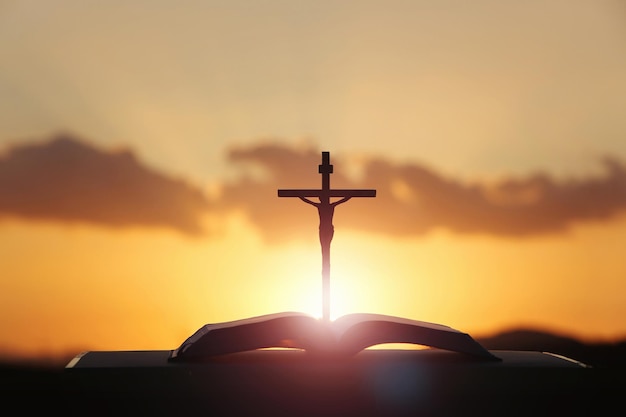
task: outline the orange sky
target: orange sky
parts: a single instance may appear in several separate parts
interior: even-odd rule
[[[626,28],[621,1],[526,2],[479,0],[471,7],[462,2],[394,1],[296,2],[273,0],[260,5],[236,1],[113,1],[95,5],[59,0],[52,7],[34,1],[0,2],[0,190],[0,351],[14,355],[56,354],[87,349],[171,349],[203,324],[289,310],[321,313],[321,266],[315,209],[301,202],[276,198],[277,188],[318,187],[320,151],[330,151],[335,168],[331,183],[342,187],[377,188],[378,198],[351,201],[337,209],[332,254],[332,314],[376,312],[441,323],[478,336],[521,325],[557,331],[590,340],[626,337],[626,263],[622,253],[626,243],[626,127]]]
[[[1,315],[5,351],[24,354],[60,353],[73,349],[157,349],[174,347],[195,329],[208,322],[225,321],[281,311],[303,311],[320,316],[321,308],[320,252],[317,237],[317,212],[297,200],[278,199],[275,190],[299,182],[310,187],[319,181],[315,151],[276,145],[234,151],[235,159],[248,157],[285,163],[285,176],[292,160],[292,177],[253,174],[233,182],[224,182],[220,192],[206,193],[203,210],[189,211],[196,197],[194,185],[169,178],[144,166],[135,156],[99,150],[75,139],[67,138],[17,147],[0,161],[0,182],[5,189],[0,205],[5,215],[1,222],[3,265]],[[478,336],[515,326],[529,326],[561,332],[589,340],[622,338],[625,332],[623,295],[625,267],[622,251],[626,218],[623,199],[613,200],[601,192],[607,185],[618,194],[624,194],[625,183],[609,177],[593,178],[583,183],[555,183],[538,188],[536,201],[493,202],[487,195],[496,191],[517,198],[527,187],[512,190],[491,184],[479,194],[482,209],[492,217],[471,216],[476,201],[467,198],[462,185],[431,187],[440,180],[436,173],[401,176],[420,167],[388,165],[382,172],[394,174],[392,179],[379,178],[377,199],[354,200],[338,208],[335,217],[336,234],[332,248],[332,316],[353,312],[378,312],[446,324]],[[366,181],[382,162],[367,162],[361,179],[354,183],[339,173],[349,165],[336,158],[333,178],[352,187]],[[385,181],[404,181],[406,189],[396,194]],[[152,210],[152,204],[171,206],[168,210]],[[15,196],[8,191],[11,184],[19,184]],[[465,222],[454,220],[468,208]],[[39,210],[26,211],[33,201]],[[615,178],[625,178],[618,166]],[[92,201],[91,193],[106,197]],[[566,193],[565,205],[556,197]],[[112,181],[123,172],[121,184]],[[168,196],[178,197],[176,204],[169,202]],[[473,194],[480,184],[467,187]],[[521,184],[536,184],[532,177]],[[436,211],[451,213],[437,218]],[[38,188],[44,177],[45,191]],[[496,227],[503,212],[505,221]],[[594,194],[593,202],[583,199]]]

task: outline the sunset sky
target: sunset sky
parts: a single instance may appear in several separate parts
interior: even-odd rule
[[[479,336],[518,326],[540,328],[592,341],[626,338],[626,3],[620,0],[333,1],[91,0],[0,0],[0,355],[47,355],[86,350],[173,349],[202,325],[287,310],[321,315],[321,260],[316,209],[296,199],[278,199],[277,188],[318,188],[321,151],[329,151],[334,168],[332,187],[377,189],[377,199],[354,199],[336,209],[331,264],[332,316],[353,312],[381,313],[440,323]]]

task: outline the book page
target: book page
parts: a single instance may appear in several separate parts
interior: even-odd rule
[[[331,324],[334,335],[339,339],[348,329],[358,323],[367,321],[371,322],[376,321],[381,321],[405,324],[437,330],[450,332],[461,333],[460,331],[444,325],[433,323],[386,315],[369,313],[352,313],[340,317],[334,321]]]
[[[195,343],[205,335],[214,330],[228,328],[257,323],[264,322],[279,318],[290,317],[313,317],[307,314],[298,312],[282,312],[280,313],[276,313],[264,315],[243,319],[228,322],[212,323],[204,325],[182,343],[179,349],[187,345]]]

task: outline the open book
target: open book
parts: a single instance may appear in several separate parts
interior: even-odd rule
[[[409,343],[458,352],[487,360],[499,360],[467,334],[443,325],[424,322],[386,315],[358,313],[345,315],[329,323],[305,314],[296,312],[284,312],[228,322],[205,325],[199,329],[170,354],[169,361],[199,361],[220,355],[265,348],[298,348],[315,354],[336,355],[352,355],[370,346],[387,343]]]

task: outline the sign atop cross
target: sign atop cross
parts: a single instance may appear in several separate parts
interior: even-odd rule
[[[333,165],[330,164],[330,159],[329,152],[322,152],[322,163],[319,167],[319,173],[322,174],[322,189],[278,189],[278,197],[298,197],[303,201],[316,207],[318,210],[320,220],[319,231],[319,235],[322,252],[322,308],[323,312],[322,317],[324,321],[330,322],[330,246],[334,232],[334,228],[332,221],[335,207],[347,201],[353,197],[376,197],[376,190],[372,189],[330,189],[330,174],[333,173]],[[309,198],[318,198],[319,202],[309,200]],[[341,198],[338,200],[331,202],[331,198]]]

